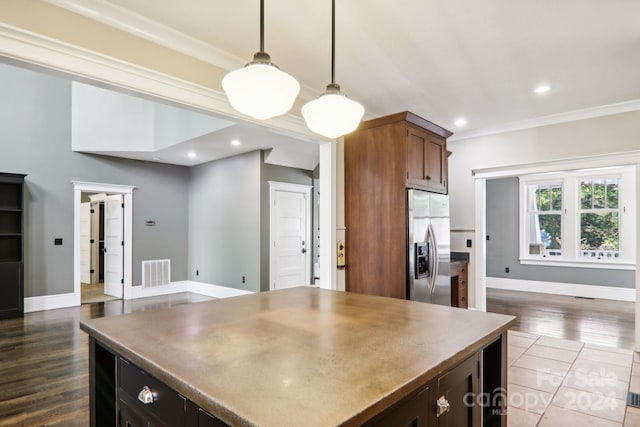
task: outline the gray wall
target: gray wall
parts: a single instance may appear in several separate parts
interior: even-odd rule
[[[486,276],[490,277],[551,282],[635,288],[635,275],[634,271],[584,268],[554,267],[526,265],[521,265],[518,260],[519,256],[519,185],[517,177],[500,179],[488,180],[486,185],[487,233],[491,239],[486,241],[487,255],[486,261],[487,269]],[[510,273],[505,272],[505,267],[509,267]]]
[[[270,194],[269,181],[306,185],[313,185],[313,175],[311,171],[269,164],[264,163],[264,151],[261,151],[261,208],[262,212],[261,219],[261,282],[260,291],[269,291],[270,250],[269,240],[270,242],[270,207],[269,203],[270,199]],[[315,226],[312,223],[312,234]]]
[[[75,153],[71,151],[71,81],[6,65],[0,63],[0,171],[27,174],[25,190],[25,296],[29,297],[73,292],[73,180],[101,183],[134,185],[133,232],[133,284],[140,284],[141,261],[147,259],[172,258],[172,281],[187,279],[187,212],[189,173],[186,167],[166,165]],[[144,221],[148,219],[156,219],[158,226],[145,228]],[[62,246],[53,246],[55,236],[65,239]]]
[[[261,223],[260,214],[261,206],[260,175],[261,151],[256,151],[207,163],[192,167],[190,172],[188,228],[189,271],[188,275],[190,280],[254,291],[260,291],[261,274],[260,235]],[[242,276],[245,276],[246,282],[242,284]]]

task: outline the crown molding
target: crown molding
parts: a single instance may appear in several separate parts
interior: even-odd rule
[[[311,132],[307,127],[302,117],[290,113],[265,121],[254,120],[239,113],[231,107],[224,93],[146,68],[76,46],[0,22],[0,56],[16,61],[22,65],[26,64],[59,72],[65,75],[112,87],[116,87],[162,99],[216,114],[234,121],[257,124],[279,132],[317,142],[323,142],[325,139]]]
[[[624,102],[577,110],[531,119],[507,123],[503,125],[457,133],[447,141],[456,141],[490,135],[522,130],[539,127],[563,123],[593,118],[624,113],[634,111],[640,110],[640,100],[632,100]]]
[[[229,71],[243,67],[251,58],[241,58],[221,49],[136,13],[103,0],[43,0],[48,3],[86,17],[106,25],[147,40],[157,44],[195,58],[218,67],[224,70]],[[317,98],[323,92],[301,84],[300,97],[306,101]]]
[[[241,67],[247,62],[240,58],[197,39],[131,11],[103,0],[43,0],[48,3],[86,17],[101,23],[160,45],[180,52],[224,69],[229,70]]]

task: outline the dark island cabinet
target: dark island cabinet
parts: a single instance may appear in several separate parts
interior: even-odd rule
[[[131,427],[228,427],[228,425],[207,412],[134,364],[117,354],[90,337],[90,387],[91,427],[110,426]]]
[[[480,354],[476,353],[430,382],[416,393],[403,399],[397,404],[380,415],[378,419],[373,420],[367,427],[395,427],[399,426],[420,427],[466,427],[481,426],[480,421],[482,414],[482,407],[476,404],[474,396],[478,396],[480,388]]]
[[[275,427],[297,425],[308,427],[353,426],[507,427],[507,329],[514,321],[514,317],[403,300],[306,287],[299,287],[110,317],[80,321],[80,328],[89,334],[89,373],[91,426],[98,426],[245,426]],[[446,334],[425,333],[425,325],[447,325]],[[229,360],[229,351],[244,356]]]
[[[21,174],[0,173],[0,319],[20,317],[24,315],[24,291],[23,232],[24,228],[23,223],[23,188],[25,175]]]

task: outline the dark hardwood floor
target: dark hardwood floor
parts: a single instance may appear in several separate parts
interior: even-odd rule
[[[89,426],[88,369],[88,335],[79,329],[79,320],[102,317],[171,306],[179,304],[199,302],[212,299],[197,294],[184,293],[167,296],[147,298],[128,301],[121,300],[90,304],[72,308],[29,313],[24,318],[0,321],[0,426]]]
[[[533,334],[573,340],[582,342],[627,349],[634,349],[635,321],[635,303],[598,299],[590,299],[534,293],[492,289],[487,289],[487,311],[513,315],[518,317],[515,325],[512,329]]]
[[[80,320],[204,301],[210,298],[194,294],[185,293],[168,296],[124,301],[120,300],[84,305],[72,308],[29,313],[24,318],[0,321],[0,426],[85,426],[89,425],[88,402],[88,337],[78,326]],[[535,334],[631,349],[634,342],[634,303],[600,300],[589,300],[538,294],[488,289],[488,311],[517,315],[518,319],[514,329]]]

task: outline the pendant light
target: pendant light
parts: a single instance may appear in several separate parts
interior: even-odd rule
[[[300,89],[300,85],[295,78],[279,69],[271,60],[270,55],[264,52],[264,0],[260,0],[260,51],[254,54],[253,61],[249,63],[240,69],[232,71],[225,75],[222,81],[222,85],[232,107],[238,111],[259,120],[264,120],[284,114],[290,110]]]
[[[355,101],[348,98],[341,91],[339,85],[335,83],[335,0],[332,0],[332,34],[331,83],[327,85],[325,93],[318,98],[307,103],[302,108],[302,114],[310,130],[326,137],[334,139],[354,131],[358,126],[364,114],[364,109],[362,105]]]

